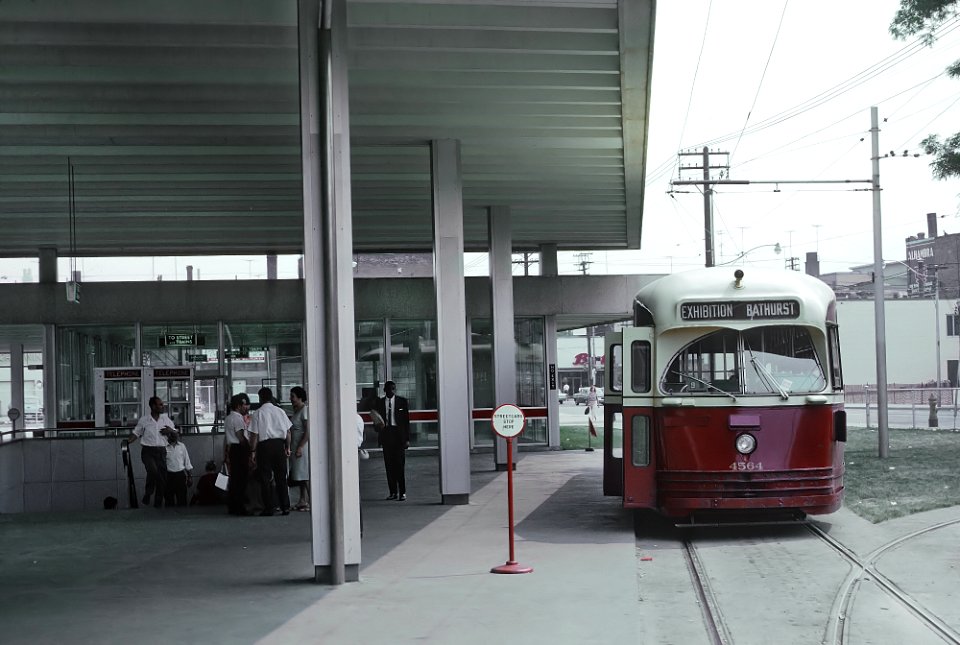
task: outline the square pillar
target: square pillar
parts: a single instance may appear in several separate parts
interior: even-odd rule
[[[496,406],[516,402],[516,357],[514,323],[512,260],[512,233],[509,207],[495,206],[489,208],[490,278],[492,310],[494,391]],[[496,470],[506,470],[507,462],[506,441],[498,436],[494,436]],[[516,465],[517,442],[513,441],[513,461]]]
[[[23,345],[18,343],[10,345],[10,381],[11,401],[9,402],[8,409],[15,408],[20,412],[19,418],[13,422],[12,427],[13,431],[22,431],[25,426],[24,391],[24,368]],[[4,410],[5,415],[8,410]]]
[[[554,277],[558,276],[558,249],[556,244],[542,244],[540,247],[540,275],[544,277]]]
[[[472,425],[470,402],[470,388],[472,383],[466,327],[463,227],[462,173],[459,140],[437,140],[431,142],[431,170],[434,236],[434,277],[437,317],[437,348],[440,479],[441,497],[444,504],[467,504],[470,492],[470,465],[469,444]]]
[[[56,247],[43,247],[39,249],[39,273],[38,280],[40,284],[53,284],[57,282],[57,267],[58,253]]]
[[[44,426],[48,428],[56,428],[58,419],[57,358],[56,326],[52,324],[43,324],[43,346],[42,350],[43,370],[43,388]]]

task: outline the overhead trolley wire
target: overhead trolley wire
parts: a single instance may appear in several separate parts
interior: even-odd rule
[[[850,91],[910,58],[926,47],[923,40],[919,38],[913,42],[851,77],[790,108],[765,119],[746,129],[742,134],[752,134],[781,123],[820,106]],[[731,140],[739,134],[736,130],[698,144],[694,147],[715,145]],[[937,35],[942,36],[960,27],[960,15],[942,26]]]
[[[677,148],[680,149],[680,143],[682,142],[691,108],[692,102],[702,58],[705,48],[709,27],[712,8],[713,0],[710,0],[708,7],[704,28],[703,36],[701,42],[701,46],[696,65],[688,99],[688,103],[679,139]]]
[[[785,0],[779,23],[762,74],[752,103],[745,119],[743,126],[731,153],[729,158],[734,159],[739,144],[746,129],[758,99],[771,60],[777,44],[784,19],[789,2],[789,0]]]

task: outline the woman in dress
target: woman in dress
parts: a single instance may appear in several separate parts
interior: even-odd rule
[[[291,436],[291,452],[289,460],[289,482],[292,487],[299,487],[299,502],[294,508],[298,511],[310,511],[309,472],[309,458],[307,446],[309,438],[308,426],[307,397],[306,391],[302,387],[296,386],[290,389],[290,401],[293,407],[294,414],[291,420],[292,425]]]

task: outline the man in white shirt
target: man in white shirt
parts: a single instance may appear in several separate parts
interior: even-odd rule
[[[179,434],[175,431],[171,431],[168,435],[168,444],[166,448],[166,460],[167,476],[165,497],[167,507],[187,505],[187,488],[192,485],[192,466],[186,446],[179,441]]]
[[[263,387],[258,392],[260,406],[253,417],[249,428],[251,448],[254,452],[253,461],[256,465],[261,484],[261,491],[264,508],[260,516],[272,516],[277,509],[284,515],[289,515],[290,510],[289,493],[287,485],[287,462],[291,452],[290,448],[292,424],[284,411],[272,403],[273,396],[271,388]]]
[[[246,508],[246,491],[248,483],[251,454],[249,441],[247,437],[247,418],[249,414],[250,404],[249,398],[244,392],[232,396],[230,403],[231,410],[224,423],[224,460],[227,464],[229,476],[227,493],[228,501],[228,512],[232,515],[248,515]]]
[[[141,459],[146,470],[145,494],[142,501],[144,505],[149,504],[150,498],[155,492],[154,501],[154,508],[160,508],[163,504],[166,480],[166,447],[168,443],[166,436],[176,429],[172,421],[163,411],[164,405],[160,397],[154,396],[148,400],[150,414],[141,416],[127,441],[129,446],[138,439],[142,440]]]

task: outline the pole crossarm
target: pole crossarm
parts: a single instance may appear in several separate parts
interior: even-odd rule
[[[699,179],[697,180],[675,180],[671,181],[671,185],[702,185],[706,184],[717,185],[724,185],[728,184],[737,185],[762,184],[839,184],[862,183],[872,183],[873,179],[851,179],[829,180],[748,180],[726,179]]]

